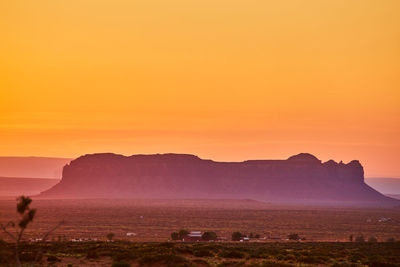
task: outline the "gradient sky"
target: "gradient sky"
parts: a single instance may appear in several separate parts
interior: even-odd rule
[[[76,0],[20,1],[0,2],[0,136],[0,155],[15,156],[25,155],[75,157],[85,153],[112,152],[126,154],[167,152],[190,153],[217,160],[231,160],[283,158],[302,152],[309,152],[324,160],[332,159],[346,162],[358,158],[365,167],[366,176],[400,176],[400,0],[284,0],[280,1],[254,0],[159,0],[127,1]]]

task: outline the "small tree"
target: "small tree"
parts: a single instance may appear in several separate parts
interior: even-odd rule
[[[179,240],[180,238],[179,237],[179,233],[175,232],[174,232],[172,233],[171,234],[171,239],[174,240]]]
[[[368,242],[372,243],[376,243],[377,242],[377,238],[372,236],[370,238],[369,236]]]
[[[243,235],[241,234],[243,233],[237,232],[233,232],[232,235],[232,241],[240,241]]]
[[[288,239],[291,240],[296,240],[297,241],[301,239],[299,235],[300,234],[294,233],[292,233],[288,235]]]
[[[17,197],[17,206],[16,204],[17,213],[21,216],[17,224],[12,221],[8,222],[6,225],[0,224],[0,228],[15,242],[15,255],[16,265],[20,267],[21,265],[19,254],[19,249],[23,236],[23,234],[27,227],[33,220],[36,213],[36,209],[30,208],[30,204],[32,203],[32,198],[24,196]],[[65,222],[62,221],[59,223],[49,231],[42,236],[42,241],[46,241],[49,235],[53,232],[60,226]],[[7,228],[16,228],[16,235],[9,232]],[[35,258],[34,265],[38,260],[41,252],[41,248]]]
[[[111,232],[106,235],[106,236],[109,242],[110,241],[111,242],[115,235],[115,234]]]
[[[202,239],[208,241],[213,240],[217,240],[217,234],[214,232],[204,232],[202,236]]]
[[[361,243],[365,242],[365,239],[363,235],[360,235],[355,238],[355,242]]]
[[[353,235],[350,235],[349,237],[349,241],[352,242],[353,242]]]
[[[189,231],[185,230],[186,229],[181,229],[178,234],[179,235],[179,239],[182,240],[189,234]]]

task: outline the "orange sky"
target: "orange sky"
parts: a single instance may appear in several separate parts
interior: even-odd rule
[[[191,153],[217,160],[237,160],[267,158],[285,158],[300,152],[311,152],[324,161],[331,158],[346,161],[358,158],[365,167],[366,176],[400,176],[400,15],[400,0],[388,0],[285,0],[281,1],[251,0],[146,0],[140,1],[62,0],[32,1],[1,1],[0,6],[0,116],[0,155],[26,155],[74,157],[87,153],[110,151],[123,154],[175,152]]]

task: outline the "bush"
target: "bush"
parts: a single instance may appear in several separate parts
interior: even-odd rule
[[[209,266],[209,263],[207,261],[200,259],[195,259],[191,262],[195,264],[196,267],[198,265],[203,266]]]
[[[199,257],[210,257],[214,255],[207,249],[205,248],[201,248],[199,249],[194,251],[193,254],[194,256]]]
[[[232,233],[232,241],[240,241],[243,235],[241,235],[243,234],[239,232],[236,232]]]
[[[208,241],[213,240],[217,240],[217,234],[214,232],[204,232],[202,236],[202,239]]]
[[[99,257],[96,251],[97,250],[89,250],[86,256],[86,258],[91,259],[95,259]]]
[[[112,267],[128,267],[132,266],[127,262],[123,261],[116,261],[118,262],[114,262],[112,265]]]
[[[158,254],[156,255],[146,255],[142,257],[138,262],[142,265],[152,265],[158,263],[165,264],[169,266],[175,266],[179,264],[187,263],[186,259],[180,256],[169,254]]]
[[[288,239],[291,240],[296,240],[296,241],[301,239],[299,235],[296,233],[292,233],[288,235]]]
[[[189,233],[190,232],[184,229],[181,229],[178,234],[179,235],[179,239],[181,240],[186,237]]]
[[[363,235],[359,235],[361,236],[357,236],[355,239],[355,242],[361,243],[365,242],[365,239]]]
[[[376,238],[372,236],[372,238],[371,236],[368,240],[368,242],[372,243],[376,243],[377,241],[377,239]]]
[[[111,232],[106,235],[106,236],[109,241],[112,241],[113,237],[114,239],[115,234]]]
[[[137,258],[137,255],[135,253],[126,251],[116,251],[118,252],[114,252],[112,256],[113,260],[119,262],[117,261],[132,260]]]
[[[385,241],[387,242],[391,242],[391,243],[396,241],[396,239],[392,237],[389,238]]]
[[[291,267],[294,266],[289,264],[283,263],[279,263],[271,261],[263,261],[261,266],[264,267]]]
[[[51,255],[47,257],[47,261],[49,262],[53,262],[62,261],[56,257],[57,256]]]
[[[171,233],[171,239],[174,240],[180,240],[180,236],[179,233],[175,232]]]
[[[219,255],[224,258],[229,258],[240,259],[245,257],[245,255],[244,254],[240,252],[235,250],[230,250],[232,251],[225,251]]]
[[[349,258],[350,261],[354,263],[359,262],[361,262],[363,259],[363,255],[359,253],[354,253],[356,254],[351,255]]]
[[[29,262],[34,261],[36,257],[36,253],[30,252],[24,252],[20,254],[20,260],[24,262]]]
[[[307,255],[309,256],[303,256],[298,260],[304,263],[315,264],[324,263],[323,259],[320,258],[320,257],[312,255]]]

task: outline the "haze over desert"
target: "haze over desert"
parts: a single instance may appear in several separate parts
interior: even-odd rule
[[[41,266],[154,267],[307,267],[311,266],[358,267],[400,267],[400,74],[400,0],[306,0],[261,1],[219,0],[131,0],[31,1],[0,1],[0,221],[0,266],[35,267]]]

